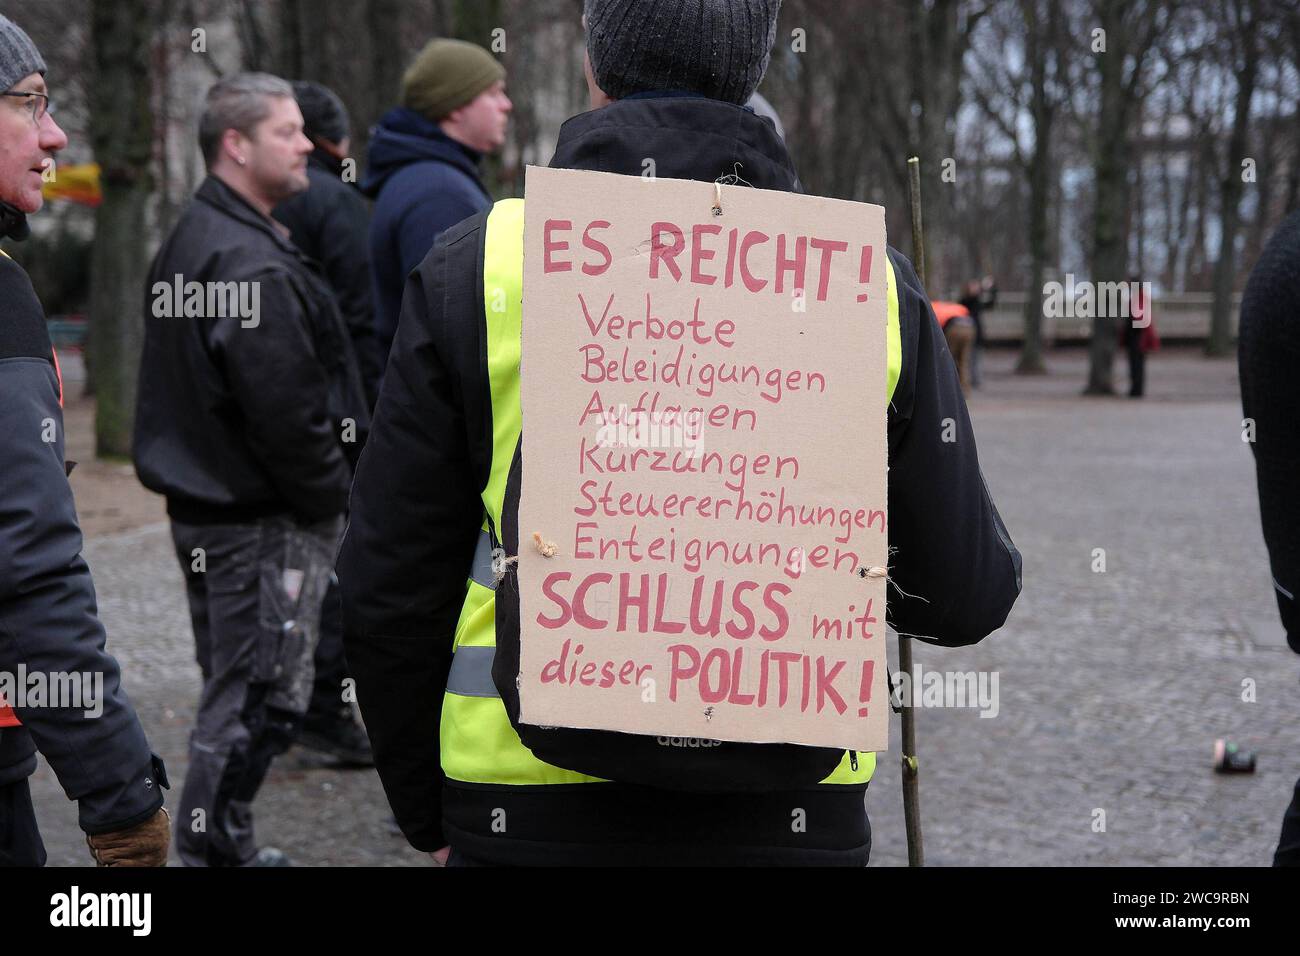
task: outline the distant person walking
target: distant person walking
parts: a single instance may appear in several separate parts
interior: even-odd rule
[[[982,318],[984,310],[993,308],[997,300],[997,291],[996,282],[993,276],[986,276],[981,280],[972,280],[966,283],[963,294],[958,303],[967,309],[974,324],[975,338],[970,350],[970,371],[971,387],[978,388],[981,383],[980,358],[985,339],[985,334]]]
[[[1155,325],[1152,304],[1139,277],[1133,275],[1128,282],[1131,290],[1129,316],[1121,320],[1120,331],[1121,342],[1127,353],[1129,364],[1130,398],[1142,398],[1145,392],[1145,367],[1147,354],[1159,350],[1160,342]]]
[[[482,158],[504,146],[511,103],[505,92],[505,70],[489,51],[469,42],[436,38],[423,49],[403,76],[401,105],[382,117],[372,136],[363,191],[376,199],[370,233],[370,243],[377,335],[385,361],[395,333],[407,277],[427,255],[439,235],[449,227],[492,206],[492,199],[478,172]]]
[[[971,387],[972,363],[977,334],[974,320],[966,306],[959,303],[935,301],[933,305],[936,317],[943,332],[948,348],[958,372],[959,381],[964,395],[969,395]]]

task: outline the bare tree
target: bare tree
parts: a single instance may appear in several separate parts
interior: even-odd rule
[[[1151,83],[1147,73],[1148,60],[1156,42],[1168,24],[1170,9],[1166,0],[1090,0],[1090,15],[1093,61],[1099,93],[1091,126],[1095,193],[1092,227],[1092,279],[1096,282],[1125,282],[1128,271],[1128,214],[1131,192],[1129,179],[1133,160],[1131,137],[1137,103]],[[1099,308],[1094,318],[1090,350],[1090,369],[1085,394],[1114,394],[1113,359],[1116,348],[1116,324],[1107,309]]]
[[[401,25],[391,2],[384,0],[276,0],[277,13],[272,71],[292,80],[311,80],[334,90],[348,109],[352,123],[352,155],[365,156],[370,126],[397,95],[396,85],[404,56],[391,42],[401,36]]]
[[[1293,73],[1300,78],[1300,8],[1293,5],[1286,5],[1284,0],[1275,0],[1275,12],[1279,13],[1286,42],[1292,58]],[[1300,108],[1296,108],[1293,113],[1294,144],[1291,169],[1288,178],[1286,192],[1285,209],[1290,212],[1300,207]]]
[[[451,28],[455,37],[486,47],[490,47],[496,29],[503,29],[503,0],[452,0],[453,16]]]
[[[1259,73],[1261,48],[1258,33],[1261,9],[1257,0],[1217,0],[1214,5],[1223,35],[1223,47],[1229,54],[1236,85],[1233,121],[1220,182],[1220,249],[1214,272],[1212,317],[1206,353],[1212,356],[1226,355],[1232,348],[1230,322],[1236,263],[1236,241],[1240,223],[1240,207],[1245,175],[1242,164],[1246,156],[1252,103]]]
[[[962,79],[972,35],[991,7],[1006,0],[930,0],[924,3],[896,0],[867,4],[846,4],[839,0],[786,0],[773,58],[763,90],[786,121],[787,141],[809,192],[886,204],[891,234],[907,233],[908,156],[921,157],[927,243],[944,252],[926,256],[931,287],[946,288],[950,273],[948,249],[960,256],[963,244],[951,231],[955,202],[946,170],[956,158],[957,115],[962,103]]]
[[[1062,63],[1063,15],[1061,0],[1017,0],[1014,6],[1008,5],[997,11],[986,50],[976,53],[972,87],[975,101],[1011,144],[1015,165],[1028,181],[1029,290],[1024,315],[1024,340],[1016,371],[1023,374],[1044,373],[1042,337],[1042,301],[1038,294],[1043,285],[1050,249],[1048,226],[1054,172],[1052,141],[1056,120],[1068,96]],[[1022,145],[1021,119],[1027,114],[1032,121],[1032,147]],[[1008,43],[1018,48],[1014,61],[1006,55]]]
[[[90,356],[97,391],[96,444],[98,454],[123,456],[130,454],[142,333],[141,299],[148,269],[146,208],[153,188],[151,169],[154,129],[151,109],[150,50],[155,11],[150,0],[93,0],[91,6],[92,46],[96,79],[89,92],[90,132],[96,159],[101,168],[102,202],[96,212],[90,304],[94,335]]]
[[[941,176],[944,160],[955,159],[956,119],[960,106],[966,58],[973,32],[997,1],[978,3],[968,0],[931,0],[927,2],[907,2],[908,42],[911,58],[909,77],[909,143],[912,153],[920,157],[933,195],[943,182]],[[926,246],[933,245],[933,237],[947,238],[950,220],[947,203],[929,201],[926,207]],[[932,288],[938,289],[950,286],[952,269],[945,256],[933,257],[926,248],[927,278]]]

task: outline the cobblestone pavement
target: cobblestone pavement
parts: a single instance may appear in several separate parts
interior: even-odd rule
[[[1084,354],[1066,350],[1053,356],[1048,378],[1014,378],[1010,352],[986,355],[986,381],[971,403],[986,479],[1025,561],[1024,591],[1005,628],[976,647],[951,650],[916,645],[916,660],[926,669],[998,673],[998,715],[981,719],[977,709],[922,709],[917,717],[926,859],[931,865],[1267,864],[1300,763],[1299,659],[1286,648],[1269,582],[1249,446],[1243,443],[1234,363],[1203,361],[1193,353],[1163,353],[1149,366],[1149,399],[1083,399]],[[81,506],[102,513],[109,507],[149,524],[90,537],[85,550],[96,578],[103,618],[150,739],[167,760],[176,804],[198,683],[181,584],[159,508],[127,478],[113,474],[77,489]],[[387,807],[373,771],[318,769],[295,750],[274,766],[256,808],[259,837],[305,864],[425,865],[427,860],[387,830]],[[895,720],[891,753],[882,755],[867,798],[874,831],[873,866],[906,863]],[[78,864],[87,860],[72,806],[43,764],[33,785],[52,864]],[[1217,737],[1228,737],[1259,753],[1257,774],[1220,777],[1211,771],[1211,749]],[[1256,701],[1242,701],[1245,680],[1254,681]],[[1093,571],[1097,548],[1105,550],[1105,572]]]

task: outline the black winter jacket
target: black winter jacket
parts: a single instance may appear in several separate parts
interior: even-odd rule
[[[1300,499],[1296,498],[1300,474],[1300,380],[1295,373],[1300,363],[1300,325],[1296,316],[1296,303],[1300,295],[1300,212],[1291,214],[1268,242],[1250,276],[1244,292],[1240,316],[1239,366],[1244,416],[1255,424],[1255,440],[1250,444],[1257,463],[1257,479],[1264,538],[1269,555],[1276,597],[1290,647],[1300,654]]]
[[[344,181],[342,163],[318,148],[309,158],[308,175],[310,186],[308,190],[279,204],[272,215],[290,230],[292,240],[307,256],[318,263],[333,292],[352,340],[368,403],[373,405],[387,356],[376,333],[372,294],[368,235],[370,214],[366,200],[356,186]]]
[[[118,663],[105,651],[105,632],[97,616],[96,596],[89,569],[81,555],[82,539],[65,470],[63,420],[53,356],[42,309],[27,275],[14,261],[0,254],[0,465],[0,670],[14,680],[40,673],[80,674],[84,707],[25,706],[11,699],[22,726],[0,728],[0,786],[15,783],[35,771],[37,748],[45,756],[68,797],[78,802],[80,827],[92,835],[135,826],[153,816],[162,804],[166,776],[161,759],[151,753],[145,734],[121,684]],[[12,207],[0,208],[0,237],[25,235],[25,223]],[[102,674],[102,699],[92,705],[85,695],[92,692]]]
[[[316,267],[281,231],[282,227],[253,208],[219,179],[209,176],[154,259],[145,293],[145,343],[141,362],[134,444],[135,466],[143,485],[166,496],[171,517],[191,523],[236,523],[268,515],[290,513],[307,523],[343,514],[351,475],[348,456],[358,452],[369,424],[368,408],[350,338],[331,291]],[[236,283],[259,308],[256,317],[167,317],[175,304],[170,290],[179,282],[218,290],[218,284]],[[169,288],[155,296],[157,283]]]
[[[400,825],[413,846],[430,851],[450,842],[467,855],[499,863],[833,863],[862,865],[870,852],[870,833],[862,787],[822,787],[787,793],[741,794],[674,793],[613,783],[512,789],[509,833],[491,833],[494,788],[452,786],[438,766],[440,709],[455,630],[482,516],[479,494],[490,466],[492,430],[481,282],[486,215],[478,215],[448,230],[408,281],[400,323],[371,434],[354,482],[350,523],[338,565],[344,611],[346,648],[382,781]],[[932,636],[946,646],[974,643],[1002,625],[1019,592],[1021,561],[986,490],[960,385],[942,334],[909,262],[890,249],[900,280],[902,371],[888,416],[890,544],[898,549],[892,557],[889,621],[901,632]],[[734,172],[757,188],[794,190],[797,180],[789,156],[770,124],[738,106],[701,98],[632,98],[570,119],[562,128],[552,166],[640,175],[644,157],[655,157],[658,176],[709,181]],[[809,831],[794,837],[790,828],[790,807],[805,808]],[[944,419],[955,422],[956,441],[943,441]]]

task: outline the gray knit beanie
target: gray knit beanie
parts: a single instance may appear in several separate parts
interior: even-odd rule
[[[32,73],[39,73],[43,75],[46,71],[46,65],[39,52],[26,33],[8,18],[0,14],[0,91],[8,91],[20,80]]]
[[[780,0],[585,0],[588,53],[597,85],[613,100],[653,90],[683,90],[743,105],[759,85],[768,64],[775,37]]]

